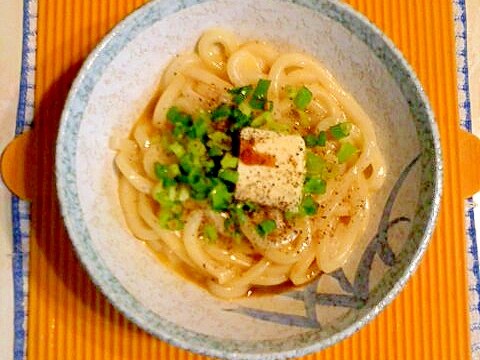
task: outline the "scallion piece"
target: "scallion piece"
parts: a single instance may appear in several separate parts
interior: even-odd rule
[[[229,153],[226,153],[224,157],[222,158],[221,163],[221,167],[224,169],[235,169],[238,165],[238,159],[239,158],[235,157]]]
[[[154,173],[158,180],[162,180],[168,177],[168,168],[166,165],[156,162],[154,165]]]
[[[238,182],[238,178],[239,176],[238,172],[233,170],[227,169],[221,169],[218,174],[218,176],[222,179],[231,183],[235,184]]]
[[[325,146],[326,144],[327,139],[327,135],[325,131],[320,131],[319,136],[318,134],[317,145],[320,146]]]
[[[298,110],[305,110],[310,103],[313,97],[312,93],[307,87],[303,86],[303,87],[299,89],[293,101]]]
[[[265,105],[265,101],[260,99],[254,98],[252,98],[249,103],[249,105],[252,109],[259,110],[264,110]]]
[[[309,134],[304,137],[304,140],[307,147],[313,147],[317,145],[318,141],[318,137],[312,134]]]
[[[253,109],[260,110],[264,110],[267,98],[267,96],[268,90],[271,82],[270,80],[260,79],[257,84],[253,92],[252,97],[249,103],[249,104]]]
[[[185,153],[185,150],[183,146],[178,142],[175,142],[168,147],[168,148],[176,157],[180,159]]]
[[[220,182],[212,189],[209,195],[212,205],[212,209],[215,211],[223,211],[228,209],[229,205],[232,200],[233,195],[228,190],[224,183]]]
[[[211,116],[212,120],[217,121],[223,120],[227,119],[230,115],[231,114],[231,110],[229,106],[226,104],[222,104],[212,111]]]
[[[291,126],[288,125],[288,124],[272,120],[274,119],[272,118],[268,119],[267,118],[267,123],[265,124],[265,128],[269,130],[274,131],[280,133],[290,133],[291,131]]]
[[[178,194],[177,199],[178,197],[178,201],[183,202],[186,200],[190,197],[190,193],[188,187],[184,185],[181,185],[179,188]]]
[[[193,124],[189,130],[187,134],[188,134],[190,138],[198,139],[202,139],[207,133],[209,128],[209,119],[204,117],[199,117],[199,118],[195,120]]]
[[[270,80],[260,79],[257,84],[254,90],[253,95],[252,97],[257,99],[260,100],[265,100],[267,96],[268,90],[271,83],[271,81]]]
[[[352,144],[348,142],[344,142],[341,146],[337,153],[337,158],[339,163],[341,164],[347,162],[352,156],[358,152],[358,149]]]
[[[304,215],[311,216],[316,214],[318,210],[318,205],[312,197],[313,196],[307,195],[303,200],[300,207],[301,211]]]
[[[229,151],[231,148],[231,143],[232,139],[226,134],[222,132],[218,131],[216,131],[211,134],[208,134],[209,141],[207,141],[207,146],[210,148],[218,147],[220,149],[225,151]]]
[[[233,109],[231,119],[233,119],[233,124],[231,127],[232,130],[239,130],[249,125],[251,121],[251,117],[244,114],[243,112],[238,109]]]
[[[269,111],[267,111],[262,113],[252,120],[250,126],[253,127],[257,128],[262,126],[268,122],[271,122],[272,120],[272,113]]]
[[[209,178],[203,176],[199,176],[199,177],[192,178],[189,184],[192,190],[192,194],[191,194],[194,199],[201,200],[206,198],[212,186],[212,183]]]
[[[304,189],[304,194],[324,194],[326,191],[326,184],[325,180],[317,178],[310,178],[305,182],[303,190]]]
[[[264,237],[271,233],[272,232],[277,228],[276,222],[275,221],[271,219],[268,219],[263,221],[257,225],[257,231],[260,236]]]
[[[212,160],[202,161],[203,168],[204,168],[206,173],[210,172],[211,171],[215,168],[215,162]]]
[[[238,204],[235,204],[230,207],[230,211],[233,222],[239,224],[243,224],[246,220],[246,216],[244,208],[244,204],[240,203],[236,203]]]
[[[250,116],[253,110],[251,106],[247,103],[243,102],[238,106],[238,108],[244,115],[249,116]]]
[[[330,127],[329,131],[333,138],[337,139],[338,140],[346,137],[349,136],[351,130],[352,124],[348,122],[343,122],[345,123],[340,123],[331,127]]]
[[[324,170],[325,166],[325,162],[321,157],[317,155],[312,152],[308,151],[306,157],[306,161],[307,175],[314,177],[316,177],[321,176]]]
[[[298,114],[300,119],[300,125],[303,127],[307,128],[309,127],[311,123],[311,119],[309,115],[304,111],[302,110],[298,110]]]
[[[208,153],[208,155],[211,157],[215,157],[222,156],[223,154],[223,150],[219,147],[215,145],[209,148]]]
[[[162,210],[158,218],[160,226],[163,228],[168,229],[168,222],[171,218],[171,214],[169,212],[162,209]]]
[[[175,163],[173,164],[168,165],[168,176],[172,178],[176,178],[175,177],[180,175],[180,169],[178,164]]]
[[[206,224],[204,227],[203,232],[204,237],[210,241],[211,242],[216,242],[218,239],[218,234],[216,229],[214,225],[210,224]]]
[[[292,100],[295,98],[298,92],[293,86],[289,85],[287,85],[285,89],[286,92],[289,99]]]
[[[173,124],[178,125],[180,124],[186,127],[190,126],[191,122],[191,116],[185,113],[180,111],[177,107],[171,107],[167,112],[167,116],[166,114],[167,120],[168,120]]]
[[[228,92],[233,95],[232,97],[232,101],[238,105],[240,104],[249,96],[253,89],[251,85],[230,89]]]
[[[195,166],[195,164],[192,156],[189,152],[188,154],[184,154],[180,159],[179,164],[181,169],[186,173],[190,173]]]
[[[192,140],[187,143],[187,150],[191,155],[192,153],[193,158],[199,158],[203,157],[206,153],[207,151],[205,145],[199,140]]]

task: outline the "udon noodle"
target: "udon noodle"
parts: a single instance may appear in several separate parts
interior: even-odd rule
[[[241,42],[234,34],[222,29],[210,29],[200,37],[195,51],[176,56],[164,71],[158,93],[145,113],[135,125],[128,139],[112,138],[111,147],[117,151],[115,162],[119,172],[119,198],[127,224],[134,236],[146,242],[154,251],[163,253],[174,267],[181,267],[198,280],[214,295],[224,298],[235,298],[248,295],[255,289],[272,287],[283,284],[299,286],[308,282],[323,273],[334,271],[346,262],[367,225],[370,210],[369,197],[383,185],[386,170],[377,143],[371,119],[354,99],[342,89],[329,72],[316,60],[302,53],[280,53],[273,45],[258,41]],[[271,137],[272,144],[278,144],[289,135],[300,144],[296,159],[301,159],[300,169],[286,178],[301,178],[301,184],[281,183],[291,188],[289,201],[276,203],[274,191],[289,193],[275,183],[269,195],[240,182],[249,180],[242,175],[251,164],[258,172],[254,184],[261,186],[263,181],[272,186],[272,177],[267,173],[275,168],[275,155],[263,153],[254,148],[255,134],[265,134]],[[249,145],[249,152],[241,147]]]

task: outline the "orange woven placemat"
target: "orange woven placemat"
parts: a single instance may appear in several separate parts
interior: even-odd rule
[[[36,92],[35,141],[32,154],[37,165],[28,176],[35,177],[38,187],[32,203],[32,228],[30,252],[28,339],[28,359],[205,359],[199,356],[177,349],[151,337],[120,315],[95,288],[76,258],[60,217],[53,179],[54,146],[61,112],[69,88],[83,60],[104,34],[126,15],[142,4],[144,0],[39,0]],[[304,359],[466,359],[470,357],[466,283],[466,253],[464,236],[462,187],[465,181],[460,175],[460,165],[455,63],[452,0],[348,0],[350,4],[368,17],[388,35],[403,52],[416,71],[429,96],[440,126],[445,162],[445,188],[440,217],[434,238],[420,267],[398,298],[369,325],[350,338],[333,347]]]

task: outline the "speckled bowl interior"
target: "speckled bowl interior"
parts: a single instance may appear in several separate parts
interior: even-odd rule
[[[57,145],[57,185],[64,218],[75,249],[92,278],[114,305],[139,326],[162,339],[193,351],[218,357],[260,359],[291,357],[322,349],[353,333],[374,317],[400,290],[417,265],[430,237],[438,209],[441,185],[441,159],[436,127],[423,91],[409,67],[387,38],[364,18],[347,6],[328,1],[230,0],[196,1],[192,0],[176,1],[157,0],[151,2],[130,16],[114,29],[89,57],[72,88],[64,112]],[[166,269],[144,244],[132,237],[125,226],[117,195],[117,177],[113,164],[114,152],[109,149],[108,142],[112,135],[126,136],[155,91],[164,67],[175,54],[193,48],[202,31],[213,26],[227,27],[243,38],[268,40],[285,50],[293,49],[309,53],[322,62],[363,107],[373,120],[379,143],[388,167],[388,177],[384,186],[375,196],[372,203],[373,212],[366,232],[346,265],[301,289],[276,295],[223,302]]]

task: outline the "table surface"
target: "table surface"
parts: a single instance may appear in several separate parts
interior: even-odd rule
[[[149,336],[119,314],[94,287],[75,256],[60,218],[53,182],[53,147],[63,102],[82,61],[104,34],[126,15],[142,4],[143,0],[89,0],[72,2],[63,0],[40,0],[38,7],[38,37],[35,39],[37,4],[35,0],[5,0],[0,3],[0,122],[0,151],[19,132],[33,120],[42,137],[35,143],[37,170],[33,176],[41,186],[30,211],[27,204],[11,197],[7,189],[0,183],[0,257],[9,261],[0,261],[0,349],[7,349],[0,355],[1,359],[23,359],[26,354],[32,359],[72,359],[112,359],[194,359],[204,358],[172,347]],[[445,191],[437,229],[427,253],[418,270],[398,298],[368,326],[340,344],[307,358],[324,359],[449,359],[480,358],[479,270],[475,220],[480,218],[474,205],[480,198],[464,202],[459,195],[461,185],[459,141],[456,129],[462,126],[476,133],[480,128],[480,28],[471,25],[480,22],[480,0],[404,0],[348,0],[350,4],[369,18],[389,36],[405,55],[417,73],[430,99],[439,124],[445,158]],[[31,111],[35,99],[35,118]]]

